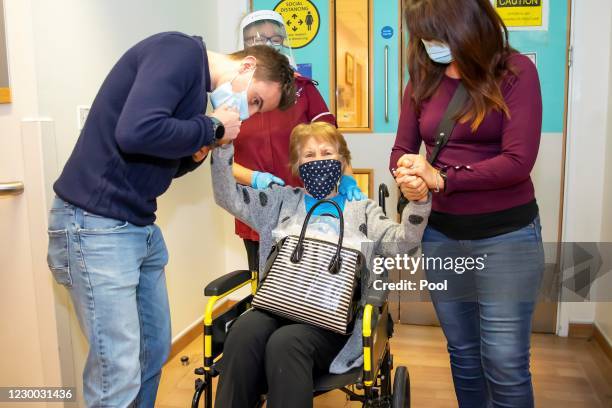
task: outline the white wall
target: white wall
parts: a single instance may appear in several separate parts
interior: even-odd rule
[[[610,52],[612,45],[611,30],[612,26],[610,1],[599,2],[581,1],[573,1],[572,42],[574,47],[573,66],[570,81],[570,100],[568,126],[567,162],[565,188],[565,208],[563,241],[568,242],[597,242],[602,240],[602,220],[611,206],[609,192],[605,192],[602,171],[606,165],[606,138],[609,128],[609,96],[606,92],[610,87]],[[566,303],[560,305],[559,334],[566,335],[569,322],[594,322],[596,309],[594,303]]]
[[[0,105],[0,182],[21,181],[26,185],[22,196],[0,197],[0,386],[58,386],[62,384],[60,361],[57,353],[58,341],[51,276],[41,252],[46,242],[45,211],[41,172],[38,165],[43,163],[33,146],[39,129],[32,129],[26,122],[26,118],[37,115],[37,94],[34,68],[34,41],[31,20],[31,0],[4,0],[5,27],[12,98],[12,103]],[[22,406],[33,406],[27,403]]]
[[[216,13],[218,20],[225,22],[218,29],[218,50],[221,52],[230,53],[242,48],[239,39],[239,27],[241,19],[246,15],[248,7],[248,0],[225,0],[217,2]],[[234,218],[225,213],[222,218],[223,230],[225,233],[224,245],[225,265],[226,272],[243,269],[248,269],[248,263],[244,246],[241,239],[234,233],[235,227]],[[230,297],[237,300],[248,294],[248,288],[245,288]]]
[[[610,81],[608,89],[608,117],[605,156],[605,167],[602,175],[603,185],[603,218],[601,224],[601,241],[612,243],[612,81]],[[603,302],[596,305],[595,316],[595,323],[606,337],[612,345],[612,302]],[[602,278],[597,287],[598,297],[599,300],[611,300],[612,292],[612,271]],[[610,67],[612,67],[612,53],[610,53]],[[612,25],[612,13],[610,13],[609,20]],[[610,34],[610,44],[612,44],[612,31]]]

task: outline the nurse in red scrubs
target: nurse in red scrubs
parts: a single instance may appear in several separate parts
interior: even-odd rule
[[[302,187],[301,181],[292,175],[289,166],[289,137],[292,130],[298,124],[324,121],[337,126],[336,121],[316,87],[317,83],[296,73],[297,102],[294,106],[284,111],[276,110],[264,113],[256,113],[242,123],[239,137],[234,141],[235,151],[233,170],[235,178],[240,183],[261,190],[273,183],[284,185]],[[261,10],[249,14],[242,19],[241,28],[244,49],[256,45],[270,45],[285,54],[293,66],[296,67],[282,16],[271,10]],[[259,270],[258,263],[259,235],[247,225],[236,219],[235,224],[235,231],[244,241],[247,252],[250,271]],[[346,174],[342,177],[339,188],[340,193],[346,195],[348,200],[360,200],[365,198],[352,175],[352,170],[348,169]]]

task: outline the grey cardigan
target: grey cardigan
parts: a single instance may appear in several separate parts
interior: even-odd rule
[[[274,185],[264,190],[258,190],[237,183],[232,172],[234,148],[231,144],[213,150],[211,157],[212,181],[216,203],[257,231],[260,237],[259,262],[261,272],[274,243],[272,232],[278,225],[290,221],[302,224],[306,216],[304,189]],[[374,290],[372,286],[375,279],[382,279],[371,273],[375,254],[390,257],[414,248],[420,244],[431,208],[431,198],[425,203],[410,202],[403,211],[401,225],[387,218],[378,204],[369,200],[346,202],[343,213],[346,233],[363,234],[374,243],[364,246],[371,249],[363,252],[370,272],[367,277],[362,276],[362,304],[364,304],[368,293]],[[361,317],[357,318],[353,333],[330,367],[331,373],[341,373],[362,364]]]

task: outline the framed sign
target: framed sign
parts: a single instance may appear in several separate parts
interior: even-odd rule
[[[320,25],[320,13],[314,3],[309,0],[280,0],[273,10],[281,15],[285,22],[288,35],[292,48],[297,49],[302,48],[310,44],[318,34]]]
[[[549,0],[492,0],[493,5],[498,13],[510,31],[547,31],[549,23]]]
[[[8,58],[6,42],[6,34],[4,16],[4,0],[0,0],[0,103],[11,103],[11,96],[9,84],[8,62]]]
[[[526,52],[522,54],[526,56],[535,64],[537,68],[537,53],[533,52]]]
[[[357,169],[353,168],[353,175],[357,182],[357,184],[361,191],[369,197],[367,198],[373,199],[374,195],[374,173],[373,169]]]

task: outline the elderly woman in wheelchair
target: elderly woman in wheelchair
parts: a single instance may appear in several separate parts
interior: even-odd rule
[[[351,399],[363,402],[364,406],[409,407],[409,384],[405,367],[397,367],[393,389],[391,385],[392,358],[387,341],[392,333],[392,324],[387,311],[385,292],[373,290],[373,281],[382,278],[371,273],[369,267],[362,272],[358,312],[353,320],[352,333],[344,334],[306,323],[292,320],[284,316],[251,306],[253,295],[247,297],[219,316],[212,318],[215,302],[243,286],[250,285],[254,295],[259,283],[258,271],[237,271],[217,279],[206,287],[205,294],[210,297],[205,318],[205,340],[204,367],[195,371],[204,378],[197,380],[193,406],[197,406],[203,394],[206,408],[212,406],[212,378],[220,373],[215,402],[217,408],[245,408],[261,406],[264,394],[269,408],[287,408],[312,407],[314,396],[340,387]],[[305,189],[273,185],[262,191],[236,183],[232,173],[233,145],[214,149],[211,160],[213,187],[216,202],[236,217],[246,222],[260,234],[260,265],[266,265],[266,258],[273,248],[275,233],[286,225],[303,223],[308,212],[331,225],[338,222],[338,210],[342,210],[343,233],[364,238],[373,247],[365,256],[365,264],[372,266],[374,255],[391,256],[412,249],[420,243],[431,207],[430,198],[423,202],[411,202],[404,210],[401,225],[388,219],[380,206],[371,200],[348,201],[336,188],[345,167],[350,165],[350,154],[345,140],[335,127],[325,123],[298,125],[292,132],[290,142],[290,167],[304,181]],[[321,199],[330,199],[331,203],[315,204]]]

